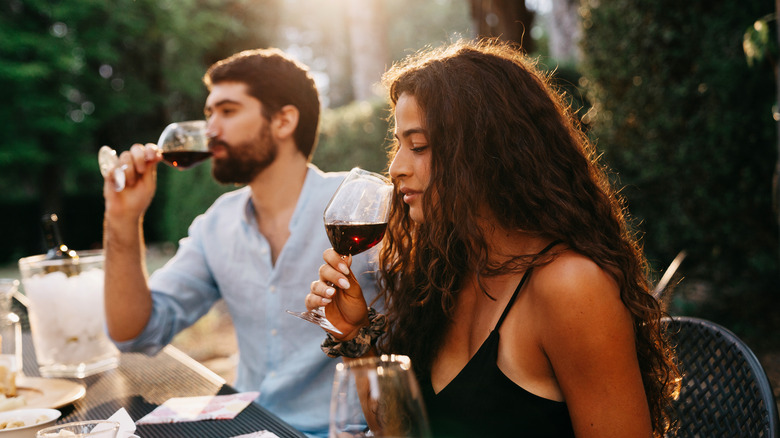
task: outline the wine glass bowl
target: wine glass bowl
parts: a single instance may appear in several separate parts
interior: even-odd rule
[[[384,176],[358,168],[353,168],[336,191],[326,207],[323,216],[327,234],[335,251],[343,255],[354,255],[370,249],[382,240],[387,224],[393,191],[392,182]]]
[[[430,438],[430,429],[422,396],[411,366],[411,361],[407,356],[397,355],[384,355],[377,357],[356,359],[337,364],[331,398],[329,438],[389,437]]]
[[[164,162],[169,165],[180,170],[188,169],[197,164],[207,159],[211,156],[208,146],[207,121],[202,120],[178,122],[169,124],[163,131],[157,143],[158,148],[161,150]]]
[[[209,137],[207,130],[207,123],[204,119],[171,123],[164,129],[157,143],[165,163],[177,169],[182,170],[188,169],[208,159],[212,154],[208,147]],[[98,152],[98,162],[101,173],[104,177],[111,175],[111,180],[115,191],[119,192],[124,189],[126,180],[124,172],[127,168],[127,164],[119,166],[119,161],[116,151],[108,146],[102,146]]]
[[[387,226],[393,193],[393,183],[382,175],[356,167],[352,169],[338,187],[324,210],[323,217],[327,235],[335,251],[343,256],[359,254],[375,246],[382,240]],[[327,330],[339,334],[343,333],[326,319],[324,306],[317,309],[305,312],[286,311],[292,315],[316,324]]]

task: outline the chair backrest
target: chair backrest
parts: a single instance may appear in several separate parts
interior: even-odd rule
[[[671,280],[680,266],[687,256],[687,252],[685,250],[681,250],[677,255],[671,263],[657,284],[653,289],[652,294],[655,298],[660,300],[661,296],[665,291]]]
[[[682,379],[680,395],[675,405],[680,426],[676,437],[725,438],[735,437],[766,438],[780,438],[778,431],[779,424],[777,406],[770,383],[764,370],[754,354],[747,345],[729,330],[713,322],[691,317],[664,318],[664,324],[676,348]]]

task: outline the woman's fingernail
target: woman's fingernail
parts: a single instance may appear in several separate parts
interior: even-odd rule
[[[328,298],[321,298],[321,302],[324,304],[327,304],[331,302],[332,300]]]
[[[350,286],[349,282],[345,279],[340,279],[339,282],[338,281],[340,287],[344,289],[348,289]]]
[[[343,263],[340,263],[339,266],[339,270],[346,275],[349,275],[349,269],[347,265]]]
[[[329,297],[334,295],[335,291],[335,289],[333,288],[328,288],[325,290],[325,294],[329,296]]]

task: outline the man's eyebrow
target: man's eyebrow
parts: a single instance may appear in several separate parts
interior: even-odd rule
[[[225,98],[227,99],[223,99],[216,102],[212,105],[208,105],[204,107],[204,111],[208,111],[209,109],[218,107],[224,105],[228,104],[232,104],[241,105],[241,102],[231,99]]]

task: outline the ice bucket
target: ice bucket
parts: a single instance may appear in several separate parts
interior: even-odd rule
[[[32,337],[40,374],[45,377],[59,377],[82,378],[117,366],[119,353],[105,332],[103,255],[101,250],[79,251],[76,257],[69,259],[47,259],[43,254],[20,259],[19,264],[24,292],[30,302],[28,312]]]

